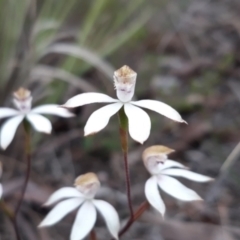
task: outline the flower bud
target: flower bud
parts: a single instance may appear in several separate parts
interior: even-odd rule
[[[20,87],[18,90],[13,93],[14,98],[13,101],[15,105],[20,111],[24,112],[28,112],[31,108],[32,99],[31,92],[27,89]]]
[[[75,181],[74,185],[81,193],[85,195],[85,197],[92,198],[94,197],[96,193],[100,186],[100,183],[98,178],[96,174],[91,172],[81,175],[75,179]]]
[[[115,88],[117,92],[117,96],[120,101],[125,102],[131,101],[132,98],[134,94],[135,86],[136,81],[137,73],[132,70],[131,68],[126,65],[124,65],[124,66],[114,72],[114,77],[113,75]]]
[[[166,160],[167,159],[167,155],[175,151],[175,150],[169,148],[165,146],[159,145],[155,145],[145,149],[142,155],[143,162],[147,170],[152,174],[158,174],[160,169],[159,170],[159,166],[162,166]]]

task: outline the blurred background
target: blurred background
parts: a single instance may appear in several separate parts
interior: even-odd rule
[[[152,123],[152,128],[150,137],[143,146],[129,139],[129,162],[131,171],[132,197],[135,209],[144,201],[144,184],[149,176],[142,164],[141,153],[147,147],[158,143],[176,149],[171,158],[188,166],[191,170],[216,178],[216,182],[203,184],[181,181],[198,192],[206,202],[183,203],[172,198],[166,194],[162,194],[167,206],[165,221],[151,208],[142,216],[122,238],[126,240],[200,240],[229,240],[240,239],[240,183],[238,149],[234,153],[234,163],[220,172],[221,167],[238,143],[240,136],[239,128],[240,122],[240,4],[239,0],[137,0],[133,1],[121,0],[117,1],[107,0],[96,1],[72,0],[2,0],[0,6],[0,106],[12,107],[12,92],[21,86],[29,88],[32,92],[34,105],[45,103],[54,103],[61,104],[74,95],[85,92],[103,92],[115,98],[113,83],[113,71],[127,64],[138,73],[135,98],[140,99],[150,98],[163,101],[177,109],[189,125],[179,124],[149,111]],[[52,117],[53,132],[50,136],[32,132],[32,171],[24,202],[19,215],[19,223],[23,240],[64,240],[69,238],[71,228],[75,214],[71,214],[55,226],[39,230],[36,227],[49,210],[41,206],[52,192],[63,186],[72,186],[74,180],[78,175],[91,171],[97,172],[103,187],[97,197],[107,200],[116,207],[123,221],[129,217],[128,213],[122,157],[119,137],[117,115],[113,116],[108,126],[96,135],[83,138],[83,128],[90,114],[102,104],[92,104],[74,110],[77,118],[67,119]],[[20,127],[14,140],[8,149],[0,152],[0,159],[3,164],[3,175],[1,180],[4,187],[4,199],[13,208],[18,200],[26,169],[23,138],[23,129]],[[15,237],[10,220],[0,212],[0,240],[13,240]],[[103,221],[99,216],[96,227],[98,239],[111,239]]]

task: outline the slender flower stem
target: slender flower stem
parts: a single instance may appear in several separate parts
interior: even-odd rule
[[[131,198],[131,189],[130,176],[128,162],[128,156],[126,152],[123,153],[124,157],[124,161],[125,173],[126,182],[127,192],[128,203],[130,212],[130,218],[131,220],[134,216],[133,208]]]
[[[132,219],[130,218],[124,227],[123,227],[119,233],[119,237],[121,237],[131,226],[144,212],[144,211],[148,209],[149,205],[150,204],[146,201],[142,203],[134,214],[133,218]]]
[[[18,228],[17,222],[15,218],[12,220],[12,222],[14,227],[15,235],[16,233],[16,238],[17,240],[21,240],[20,234]]]
[[[17,216],[19,212],[21,205],[23,201],[26,190],[30,175],[31,169],[31,155],[30,136],[30,128],[29,123],[24,120],[23,125],[24,125],[25,135],[25,151],[27,163],[27,168],[25,178],[20,196],[19,202],[17,204],[14,215],[13,220],[15,228],[16,229],[17,229],[16,233],[17,237],[18,240],[21,240],[18,229],[17,220]]]
[[[145,211],[146,210],[147,210],[150,205],[148,205],[150,204],[146,201],[142,203],[138,208],[134,214],[133,218],[128,220],[128,221],[125,226],[121,229],[118,235],[120,238],[126,231],[127,233],[127,231],[132,225]],[[113,240],[115,239],[110,239]]]
[[[90,240],[97,240],[96,234],[94,230],[93,229],[90,233]]]
[[[121,108],[118,114],[119,118],[120,129],[120,133],[121,145],[123,153],[124,159],[125,177],[126,181],[127,195],[128,203],[130,214],[130,219],[133,219],[134,215],[132,203],[131,198],[131,191],[130,176],[128,162],[128,120],[123,108]]]

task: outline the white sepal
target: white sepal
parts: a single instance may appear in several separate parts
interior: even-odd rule
[[[171,176],[182,177],[193,181],[200,182],[207,182],[213,180],[213,179],[207,176],[192,172],[187,170],[181,169],[166,169],[162,171],[162,174],[170,175]]]
[[[84,136],[94,134],[105,128],[108,123],[111,116],[112,116],[119,111],[123,104],[121,103],[114,103],[103,107],[97,110],[91,114],[85,126],[84,131]]]
[[[44,206],[48,206],[53,204],[63,199],[70,198],[83,198],[83,196],[79,191],[72,187],[64,187],[56,191],[52,194],[44,205]]]
[[[1,199],[3,191],[2,184],[0,184],[0,199]]]
[[[41,227],[50,226],[58,222],[69,213],[81,205],[84,200],[85,199],[73,198],[75,199],[71,199],[65,200],[59,203],[53,208],[39,225],[39,227]]]
[[[169,159],[168,159],[164,162],[165,163],[158,166],[158,167],[160,171],[162,171],[169,168],[175,167],[187,169],[189,167],[187,167],[180,163]]]
[[[1,148],[5,150],[9,145],[12,141],[16,132],[17,128],[22,121],[23,121],[24,117],[24,115],[18,115],[6,121],[3,125],[1,129],[0,136],[0,140]]]
[[[183,201],[187,201],[202,200],[202,198],[194,191],[188,188],[181,183],[177,180],[169,176],[164,175],[160,175],[159,177],[158,175],[158,184],[161,189],[170,195],[178,199]]]
[[[73,117],[74,115],[74,114],[70,112],[66,109],[59,106],[60,105],[52,104],[47,104],[35,108],[31,110],[31,113],[44,114],[56,115],[57,116],[69,118],[67,117]]]
[[[147,113],[141,109],[137,107],[132,105],[132,104],[127,103],[124,105],[124,109],[129,121],[129,133],[132,138],[136,141],[142,144],[147,140],[150,134],[151,124],[150,118],[149,117]]]
[[[71,98],[63,105],[61,106],[70,108],[77,107],[92,103],[106,103],[117,102],[118,100],[111,97],[105,94],[99,93],[84,93],[75,96]]]
[[[142,100],[138,101],[132,101],[131,103],[137,106],[149,109],[150,110],[154,111],[165,116],[175,121],[181,122],[185,122],[180,115],[175,109],[168,105],[162,102],[154,100]]]
[[[165,205],[160,195],[158,188],[157,177],[155,176],[153,176],[147,180],[145,186],[145,195],[149,203],[164,216],[165,210]]]
[[[15,110],[16,109],[6,108],[0,108],[0,119],[12,116],[19,114],[19,111]]]
[[[78,211],[71,231],[71,235],[70,239],[73,240],[81,240],[85,237],[86,237],[93,227],[96,221],[96,217],[97,213],[95,208],[92,202],[90,201],[85,201]]]
[[[45,117],[35,113],[30,113],[26,115],[27,120],[29,121],[36,131],[41,132],[43,132],[47,134],[50,134],[52,130],[52,126],[50,121]]]
[[[120,229],[120,222],[118,214],[113,206],[108,203],[108,202],[101,200],[93,200],[93,203],[99,212],[100,212],[104,219],[106,223],[108,229],[112,236],[116,239],[118,239],[118,233]]]

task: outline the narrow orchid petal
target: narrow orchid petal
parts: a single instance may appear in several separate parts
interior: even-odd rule
[[[159,170],[161,171],[165,169],[171,168],[171,167],[186,168],[187,170],[187,167],[180,163],[172,160],[167,159],[164,163],[165,164],[159,164]]]
[[[109,231],[115,239],[118,239],[118,233],[120,229],[120,222],[118,214],[113,206],[108,203],[108,202],[101,200],[93,200],[93,203],[99,212],[100,212],[104,219],[106,223],[107,227]]]
[[[44,105],[37,107],[33,109],[32,109],[31,113],[43,114],[47,114],[56,115],[62,117],[73,117],[74,115],[74,114],[70,112],[66,109],[59,106],[60,105],[52,104],[46,104],[48,105]]]
[[[81,207],[78,212],[74,223],[71,231],[71,235],[70,239],[73,240],[81,240],[90,232],[94,225],[96,221],[97,212],[92,202],[90,201],[86,201]]]
[[[3,191],[2,185],[0,183],[0,199],[1,199]]]
[[[1,147],[2,149],[6,149],[12,141],[17,129],[17,128],[22,121],[24,117],[24,115],[18,115],[20,116],[16,116],[8,120],[3,124],[0,134],[0,139]]]
[[[156,176],[152,176],[152,177],[148,179],[145,185],[145,194],[147,199],[150,204],[164,216],[165,210],[165,205],[161,197],[158,189],[157,180]]]
[[[175,109],[168,105],[162,102],[153,100],[139,100],[141,101],[137,101],[131,102],[131,103],[140,107],[146,108],[150,110],[154,111],[167,117],[175,121],[181,122],[185,122],[180,115]]]
[[[99,109],[92,113],[87,122],[84,129],[84,134],[85,136],[97,133],[98,132],[104,128],[105,128],[108,123],[111,116],[118,112],[123,105],[124,104],[117,102],[119,103],[116,103],[110,104]]]
[[[105,103],[118,102],[119,100],[112,98],[109,96],[105,94],[99,93],[84,93],[75,96],[69,99],[63,106],[64,107],[68,107],[70,108],[77,107],[92,103]]]
[[[51,133],[52,127],[51,122],[45,117],[38,114],[32,113],[28,113],[26,117],[28,120],[32,125],[35,129],[35,130],[39,132],[43,132],[49,134]]]
[[[129,133],[132,138],[136,141],[142,144],[148,139],[150,132],[151,126],[151,122],[149,117],[147,113],[141,109],[131,104],[125,104],[124,107],[124,109],[129,121]]]
[[[53,208],[39,225],[39,227],[51,226],[52,225],[56,223],[66,216],[69,213],[81,205],[84,200],[85,199],[74,198],[76,199],[70,199],[63,201],[59,203]]]
[[[16,109],[6,108],[0,108],[0,119],[7,117],[13,116],[19,114],[19,111],[15,110]]]
[[[56,191],[52,194],[44,205],[44,206],[48,206],[53,204],[60,200],[64,199],[65,198],[75,198],[73,197],[83,198],[82,194],[76,189],[72,187],[64,187]]]
[[[181,183],[177,180],[171,177],[164,175],[160,175],[158,178],[158,184],[161,189],[170,195],[180,200],[185,201],[202,200],[200,196],[194,191],[188,188]]]
[[[165,169],[160,173],[172,176],[181,177],[194,181],[199,182],[207,182],[213,180],[213,179],[207,176],[192,172],[187,170],[181,169]]]

